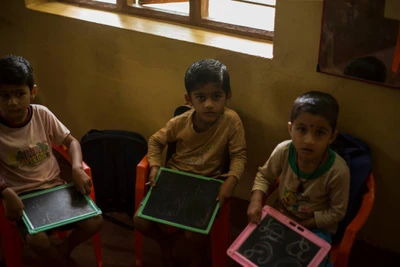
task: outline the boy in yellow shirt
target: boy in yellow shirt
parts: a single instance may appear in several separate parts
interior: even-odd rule
[[[162,152],[169,142],[177,142],[176,151],[165,165],[167,167],[208,177],[221,178],[225,180],[220,188],[218,200],[222,206],[227,199],[233,195],[234,189],[244,170],[246,162],[246,144],[243,126],[238,114],[234,111],[225,107],[227,100],[231,98],[230,78],[226,67],[221,62],[211,59],[205,59],[197,62],[190,66],[185,75],[185,85],[187,92],[184,99],[194,108],[170,120],[165,127],[156,132],[149,140],[148,157],[150,168],[149,180],[154,187],[156,175],[161,165],[162,157]],[[173,266],[171,255],[172,243],[170,238],[157,224],[134,215],[134,224],[136,229],[159,243],[163,257],[164,266]],[[192,245],[194,255],[190,266],[201,266],[206,236],[185,230],[185,235]],[[224,167],[229,163],[229,170],[225,173]]]

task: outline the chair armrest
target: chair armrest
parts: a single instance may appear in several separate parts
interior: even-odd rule
[[[375,185],[374,178],[371,172],[367,179],[366,183],[369,190],[368,192],[364,194],[361,206],[356,216],[348,226],[345,232],[341,242],[337,256],[336,262],[347,262],[350,252],[356,237],[358,233],[364,225],[368,218],[370,214],[374,204],[375,196]]]
[[[139,207],[140,203],[143,199],[147,190],[146,182],[148,181],[149,171],[150,170],[148,161],[147,160],[147,156],[143,156],[145,157],[138,163],[136,170],[136,174],[135,195],[135,209],[137,210]]]

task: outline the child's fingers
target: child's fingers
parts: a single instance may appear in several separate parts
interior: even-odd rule
[[[149,182],[151,187],[155,187],[156,185],[156,179],[155,174],[153,174],[151,173],[149,177]]]
[[[86,191],[84,187],[82,186],[78,186],[77,189],[81,194],[85,195],[86,193]]]
[[[21,219],[23,215],[23,210],[21,210],[23,209],[19,210],[17,215],[19,220],[20,219]]]
[[[250,222],[256,224],[260,224],[261,220],[261,213],[257,211],[255,212],[251,212],[248,217],[249,217]]]
[[[261,211],[262,210],[258,211],[257,218],[257,224],[260,224],[261,222]]]
[[[258,223],[257,216],[258,215],[254,214],[252,216],[252,223],[258,224],[256,223]]]
[[[90,194],[90,190],[91,192],[90,187],[87,183],[85,186],[85,192],[86,194]]]
[[[253,216],[255,215],[251,215],[249,219],[250,223],[256,224],[257,222],[255,217]]]
[[[222,195],[220,195],[216,198],[217,199],[215,200],[220,202],[220,206],[224,206],[223,205],[225,201],[225,199],[226,197]]]
[[[85,181],[84,186],[84,188],[86,192],[86,194],[90,194],[91,190],[92,182],[90,178],[86,175],[86,179],[83,181]]]

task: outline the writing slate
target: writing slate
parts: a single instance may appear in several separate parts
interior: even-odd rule
[[[24,205],[23,217],[22,218],[26,225],[29,233],[33,234],[62,226],[74,222],[101,214],[101,210],[96,205],[89,196],[83,195],[75,189],[75,187],[71,184],[67,184],[21,196],[21,199]]]
[[[161,167],[157,175],[156,186],[150,189],[143,202],[138,214],[139,217],[184,229],[196,232],[207,234],[210,230],[218,210],[220,204],[216,200],[222,181],[215,179],[169,169]]]
[[[318,266],[324,258],[330,249],[330,244],[325,241],[269,206],[263,207],[263,216],[260,225],[249,224],[246,228],[228,250],[228,255],[244,266],[283,266],[287,267],[292,266]]]

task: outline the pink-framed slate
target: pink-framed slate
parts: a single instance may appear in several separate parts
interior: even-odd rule
[[[278,267],[283,266],[300,266],[317,267],[321,262],[325,260],[327,254],[331,248],[330,244],[310,231],[301,226],[291,219],[269,206],[264,206],[262,210],[262,216],[260,225],[250,223],[242,232],[229,248],[227,252],[230,257],[243,266],[247,267],[264,266]]]

